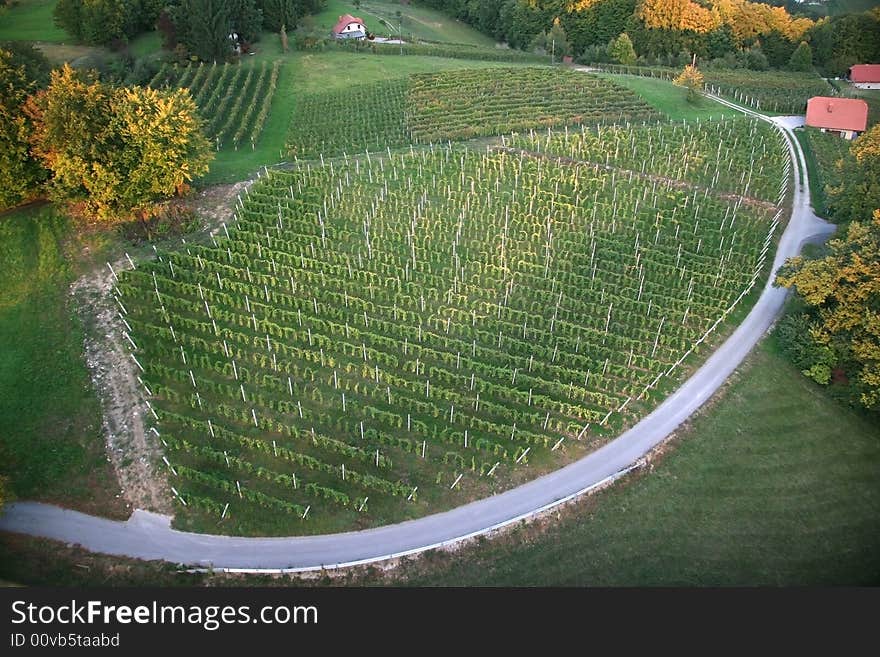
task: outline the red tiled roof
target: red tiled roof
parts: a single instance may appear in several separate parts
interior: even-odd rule
[[[806,125],[809,126],[837,130],[846,130],[865,131],[867,124],[868,105],[864,100],[830,97],[813,97],[807,102]]]
[[[333,34],[338,34],[342,32],[349,24],[354,23],[364,24],[363,19],[347,14],[339,17],[338,21],[332,30]]]
[[[854,65],[850,68],[850,82],[860,83],[880,82],[880,64],[860,64]]]

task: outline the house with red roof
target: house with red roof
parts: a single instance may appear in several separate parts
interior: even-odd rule
[[[850,81],[855,86],[864,89],[880,89],[880,64],[859,64],[850,67],[848,77]]]
[[[824,132],[837,134],[846,139],[852,140],[867,129],[868,106],[865,100],[835,97],[818,97],[810,98],[808,102],[805,122],[807,126],[819,128]]]
[[[339,17],[339,19],[332,30],[332,35],[338,39],[355,39],[360,40],[366,38],[367,34],[366,28],[363,19],[346,14]]]

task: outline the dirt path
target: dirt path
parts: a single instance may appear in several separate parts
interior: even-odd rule
[[[223,222],[229,224],[234,213],[235,202],[238,195],[243,194],[248,187],[253,184],[254,180],[248,180],[231,184],[214,185],[199,192],[188,204],[201,220],[203,229],[212,234],[218,230]]]
[[[131,347],[122,333],[127,330],[120,316],[120,309],[112,294],[114,276],[109,267],[104,265],[78,279],[72,284],[70,292],[85,329],[84,352],[92,382],[102,406],[102,426],[107,452],[118,478],[125,500],[131,507],[166,514],[173,513],[169,483],[165,474],[159,437],[150,430],[152,417],[150,409],[144,401],[146,392],[138,380],[139,371],[131,357]],[[222,222],[230,222],[236,198],[252,181],[233,184],[213,186],[199,193],[189,204],[202,220],[202,229],[209,234],[219,230]],[[117,273],[132,267],[124,255],[111,265]]]
[[[114,279],[108,266],[80,277],[72,285],[70,291],[85,329],[84,347],[86,363],[102,408],[102,427],[107,451],[117,475],[124,498],[133,507],[164,513],[172,512],[168,485],[161,467],[161,455],[157,436],[149,430],[145,418],[151,415],[143,400],[145,392],[137,380],[136,366],[131,359],[128,344],[122,334],[126,329],[119,315],[119,309],[111,291]],[[131,266],[123,257],[112,266],[118,272]]]

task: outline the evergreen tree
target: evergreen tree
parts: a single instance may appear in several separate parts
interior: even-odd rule
[[[260,5],[262,11],[263,27],[266,31],[280,32],[282,25],[287,29],[293,29],[297,26],[300,16],[300,3],[296,0],[262,0]]]
[[[636,63],[637,57],[630,37],[624,32],[620,34],[617,38],[610,43],[608,48],[609,54],[613,61],[625,65],[631,65]]]
[[[230,23],[233,30],[239,34],[240,38],[247,42],[252,43],[259,40],[263,27],[263,16],[261,10],[257,7],[256,0],[227,0],[229,11]]]
[[[788,63],[788,68],[793,71],[809,72],[812,68],[812,51],[808,43],[802,41],[793,53]]]
[[[225,61],[232,53],[232,45],[229,38],[231,27],[230,0],[182,0],[181,4],[174,8],[173,20],[177,30],[177,40],[184,45],[190,52],[203,61]]]
[[[569,42],[565,31],[558,17],[554,19],[553,24],[547,36],[547,45],[549,50],[557,60],[563,57],[571,54],[571,46]]]

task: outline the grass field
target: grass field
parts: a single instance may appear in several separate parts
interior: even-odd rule
[[[363,19],[368,30],[379,36],[402,36],[407,39],[419,39],[452,43],[494,47],[494,40],[465,24],[440,12],[427,8],[380,0],[365,0],[357,10],[353,3],[336,0],[328,0],[326,8],[316,16],[316,25],[328,33],[341,15],[350,14]],[[402,12],[399,22],[397,15],[398,11]]]
[[[75,273],[68,263],[67,246],[72,236],[67,222],[47,207],[26,209],[0,215],[0,259],[3,263],[4,284],[0,296],[0,413],[0,469],[9,476],[12,489],[21,498],[56,501],[78,509],[107,510],[101,505],[119,491],[104,454],[100,410],[83,361],[83,328],[72,314],[67,288]]]
[[[18,6],[6,10],[5,14],[0,14],[0,40],[18,40],[52,42],[59,42],[70,41],[71,37],[65,32],[54,24],[52,13],[57,0],[19,0]]]
[[[674,121],[693,120],[741,115],[737,111],[705,98],[699,98],[696,103],[687,102],[686,92],[683,88],[676,87],[670,82],[657,78],[642,77],[630,75],[616,75],[602,74],[602,76],[636,93],[647,103]]]

